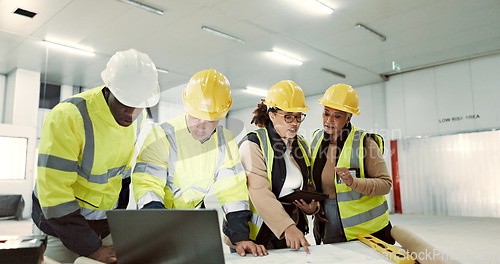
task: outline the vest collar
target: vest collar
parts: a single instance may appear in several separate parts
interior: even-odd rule
[[[272,123],[271,121],[266,127],[271,142],[270,142],[273,147],[274,151],[279,151],[277,152],[284,153],[286,150],[286,145],[282,138],[281,137],[277,132]],[[297,134],[292,140],[292,149],[297,143],[296,144],[297,139]]]

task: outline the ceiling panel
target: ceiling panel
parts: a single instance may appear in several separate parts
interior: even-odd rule
[[[320,94],[331,85],[340,82],[360,86],[383,81],[379,74],[392,74],[392,60],[398,62],[405,71],[474,57],[500,53],[500,1],[486,0],[321,0],[336,10],[330,15],[316,15],[291,5],[295,0],[139,0],[139,2],[165,10],[165,14],[161,16],[116,0],[0,0],[0,74],[6,74],[16,68],[40,71],[43,79],[51,83],[92,87],[102,84],[100,74],[110,56],[119,50],[132,48],[148,53],[158,67],[168,70],[168,74],[160,73],[159,80],[162,91],[173,93],[188,81],[192,74],[202,69],[215,68],[227,76],[234,91],[233,109],[255,105],[259,98],[243,92],[246,85],[267,88],[283,79],[295,80],[308,95]],[[54,39],[69,45],[93,48],[98,55],[91,58],[74,55],[45,47],[41,43],[41,39]],[[269,52],[273,47],[290,51],[305,62],[300,66],[288,65],[270,59]],[[203,24],[245,40],[244,44],[221,38],[200,29]],[[355,28],[356,23],[362,23],[386,35],[387,39],[384,43],[372,35]],[[13,15],[12,11],[18,6],[39,13],[32,19]],[[345,79],[321,71],[323,67],[345,74]]]
[[[25,0],[18,0],[14,1],[10,0],[0,1],[0,31],[4,31],[25,36],[30,35],[52,18],[68,5],[72,0],[39,0],[35,1]],[[33,18],[26,17],[12,13],[18,8],[37,13]]]

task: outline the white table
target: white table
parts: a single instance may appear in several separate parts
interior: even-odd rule
[[[288,249],[269,250],[269,255],[264,257],[254,257],[249,253],[244,258],[235,253],[228,253],[224,255],[226,264],[244,264],[248,263],[253,264],[257,263],[268,264],[302,264],[306,263],[323,264],[333,264],[331,263],[339,264],[364,263],[381,264],[394,263],[384,256],[368,246],[359,241],[348,242],[322,245],[317,245],[309,247],[311,253],[307,254],[302,247],[299,251]],[[82,264],[90,264],[101,263],[81,256],[75,263]],[[43,262],[47,264],[60,264],[57,262]]]
[[[241,264],[252,263],[281,264],[326,263],[330,264],[333,263],[337,264],[342,263],[394,263],[384,256],[368,246],[359,241],[348,242],[322,245],[309,246],[310,254],[305,253],[304,249],[302,248],[298,251],[290,249],[285,249],[269,250],[269,255],[264,257],[252,257],[254,256],[248,253],[246,257],[242,257],[235,253],[231,253],[225,254],[225,264]]]

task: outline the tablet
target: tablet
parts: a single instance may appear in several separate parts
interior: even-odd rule
[[[294,200],[298,200],[303,199],[305,202],[310,203],[313,199],[316,201],[321,201],[326,199],[330,196],[327,194],[317,192],[301,190],[295,190],[295,191],[289,194],[278,199],[280,202],[284,202],[293,203]]]

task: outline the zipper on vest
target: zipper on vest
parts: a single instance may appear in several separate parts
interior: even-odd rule
[[[75,197],[76,199],[89,205],[93,207],[97,208],[99,207],[95,205],[90,203],[89,202],[84,200],[77,197]]]

